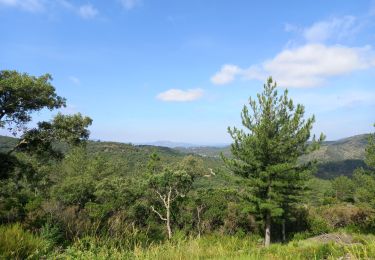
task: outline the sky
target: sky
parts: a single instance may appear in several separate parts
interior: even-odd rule
[[[272,76],[282,90],[288,87],[291,99],[306,106],[306,116],[315,115],[316,119],[313,132],[317,134],[324,133],[331,140],[374,131],[375,111],[375,1],[357,0],[353,1],[331,0],[304,1],[189,0],[83,0],[0,0],[0,69],[15,70],[37,76],[47,73],[52,74],[57,93],[67,98],[67,107],[60,111],[67,114],[80,112],[92,118],[91,139],[138,143],[165,140],[207,145],[229,143],[231,139],[227,132],[227,126],[241,126],[240,111],[249,98],[260,92],[267,77]],[[51,119],[58,111],[42,111],[34,114],[34,122]],[[0,134],[7,134],[3,128]]]

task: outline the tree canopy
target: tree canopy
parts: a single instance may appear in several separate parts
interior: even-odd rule
[[[39,77],[31,76],[26,73],[20,73],[16,71],[4,70],[0,72],[0,128],[9,127],[7,128],[15,133],[23,128],[25,124],[31,121],[31,113],[46,108],[51,110],[65,106],[66,100],[56,94],[55,89],[51,83],[52,77],[50,74],[46,74]]]
[[[308,143],[311,136],[311,130],[315,120],[314,116],[305,120],[304,116],[305,110],[303,106],[299,104],[295,106],[292,100],[288,98],[288,90],[284,91],[283,95],[278,95],[277,86],[270,77],[264,86],[263,92],[257,95],[257,100],[250,98],[249,102],[250,110],[245,104],[241,116],[243,125],[247,131],[235,127],[227,129],[234,141],[230,148],[234,158],[222,158],[233,172],[249,180],[249,190],[251,194],[251,199],[256,206],[256,210],[260,217],[265,223],[265,245],[270,244],[270,232],[272,219],[283,215],[290,204],[298,199],[298,195],[303,188],[306,173],[311,165],[298,163],[299,157],[312,151],[325,138],[322,134],[318,140],[313,136],[312,143]]]

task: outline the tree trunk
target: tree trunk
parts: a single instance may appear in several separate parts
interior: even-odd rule
[[[168,237],[168,239],[171,239],[172,237],[172,233],[170,221],[170,209],[168,206],[167,211],[166,222]]]
[[[270,245],[271,235],[271,216],[269,212],[268,212],[266,216],[265,231],[265,239],[264,243],[265,247],[268,247]]]
[[[166,221],[168,237],[169,241],[172,237],[172,233],[170,221],[170,213],[171,199],[172,189],[173,188],[169,187],[169,191],[167,196],[166,211]]]
[[[286,235],[285,224],[286,222],[284,218],[282,221],[282,241],[285,242],[286,240]]]
[[[197,224],[198,234],[198,238],[202,237],[201,236],[201,220],[200,216],[201,212],[203,209],[204,208],[203,205],[201,205],[196,208],[197,212],[198,223]]]

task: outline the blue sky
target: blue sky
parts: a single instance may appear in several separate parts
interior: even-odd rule
[[[105,1],[39,0],[0,0],[0,68],[17,70],[35,75],[51,73],[58,93],[68,99],[68,105],[64,113],[80,112],[93,118],[92,138],[128,142],[146,142],[165,140],[203,144],[227,143],[231,141],[226,131],[227,126],[240,126],[240,110],[250,97],[261,91],[263,82],[271,74],[281,87],[288,87],[292,98],[306,106],[307,115],[316,114],[315,133],[323,132],[331,140],[372,131],[375,115],[375,1],[352,1],[291,1],[179,0],[109,0]],[[47,120],[57,112],[43,112],[35,114],[35,120]]]

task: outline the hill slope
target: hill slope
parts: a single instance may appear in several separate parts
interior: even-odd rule
[[[202,157],[207,167],[215,169],[222,168],[223,165],[219,155],[222,153],[226,156],[230,156],[230,147],[181,147],[173,149],[167,147],[147,145],[136,145],[113,142],[101,142],[89,141],[88,146],[89,152],[96,153],[100,153],[106,156],[114,157],[127,162],[130,171],[135,172],[143,171],[151,153],[156,152],[167,162],[173,162],[181,158],[187,154],[193,154]],[[329,179],[341,175],[351,176],[354,170],[359,167],[366,167],[363,161],[365,154],[365,148],[367,144],[368,135],[364,134],[334,141],[326,141],[319,150],[305,157],[300,159],[304,161],[309,160],[317,160],[321,163],[318,168],[317,176],[322,178]],[[12,137],[0,136],[0,152],[6,152],[16,145],[17,139]]]
[[[359,167],[365,167],[364,159],[365,155],[365,148],[367,144],[369,135],[367,133],[362,135],[358,135],[334,141],[328,141],[324,142],[320,149],[307,156],[301,158],[302,161],[316,160],[320,162],[316,176],[327,179],[342,175],[351,176],[354,170]],[[175,148],[184,153],[189,153],[198,154],[205,157],[219,158],[222,152],[225,156],[231,156],[230,146],[224,147],[203,147]]]

